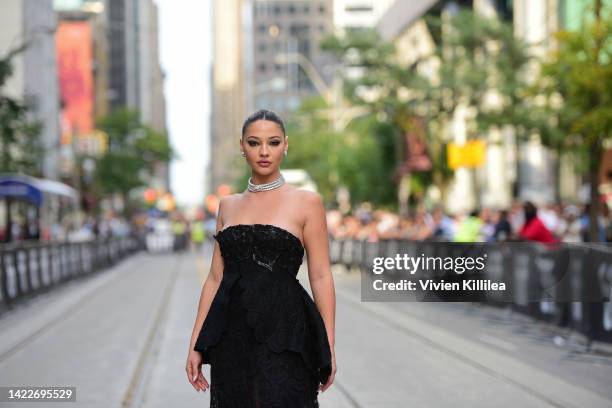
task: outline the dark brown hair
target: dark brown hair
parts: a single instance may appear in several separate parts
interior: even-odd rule
[[[275,123],[280,127],[282,131],[284,136],[286,135],[285,128],[283,121],[278,114],[273,111],[265,109],[260,109],[250,115],[245,121],[242,127],[242,137],[244,137],[249,125],[259,120],[266,120],[271,121]]]

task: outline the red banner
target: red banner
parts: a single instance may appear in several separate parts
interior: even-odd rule
[[[56,35],[56,44],[58,60],[58,67],[63,113],[73,133],[78,134],[89,134],[93,129],[93,109],[94,105],[92,63],[92,35],[91,28],[88,22],[78,21],[64,21],[59,23]]]

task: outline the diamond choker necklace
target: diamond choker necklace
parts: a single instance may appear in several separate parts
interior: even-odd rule
[[[253,192],[268,191],[277,188],[281,186],[285,183],[285,179],[283,177],[281,173],[278,178],[272,182],[260,184],[255,184],[251,182],[251,177],[249,177],[248,184],[248,191]]]

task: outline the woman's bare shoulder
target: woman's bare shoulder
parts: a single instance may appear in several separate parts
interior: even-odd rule
[[[243,195],[242,193],[233,193],[235,194],[231,194],[221,197],[219,204],[220,213],[225,214],[229,211],[232,212],[231,208],[238,203],[241,199]]]
[[[310,218],[315,217],[320,217],[321,213],[324,209],[323,200],[321,194],[315,191],[300,189],[296,188],[295,194],[296,202],[299,203],[300,208],[305,217],[305,221]]]
[[[220,204],[231,205],[237,202],[243,197],[243,193],[234,193],[221,197],[220,202]]]
[[[321,194],[315,191],[292,187],[295,189],[294,194],[301,200],[306,200],[308,204],[313,204],[322,203],[322,199]]]

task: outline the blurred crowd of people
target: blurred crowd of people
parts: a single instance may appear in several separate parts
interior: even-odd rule
[[[551,204],[538,208],[533,202],[514,202],[510,209],[498,209],[484,208],[460,215],[448,215],[439,207],[429,211],[421,208],[407,216],[400,216],[395,212],[373,208],[367,203],[358,206],[351,212],[345,215],[336,209],[327,211],[328,230],[331,236],[337,239],[346,238],[365,239],[372,242],[383,239],[431,240],[453,242],[488,242],[511,241],[564,242],[570,243],[589,242],[589,205]],[[123,237],[131,234],[150,240],[159,249],[168,247],[176,252],[190,248],[200,249],[205,241],[211,240],[216,228],[216,215],[207,213],[191,219],[178,211],[161,217],[152,217],[142,213],[129,220],[111,211],[101,217],[88,216],[78,228],[56,223],[43,232],[45,241],[84,241],[98,238]],[[607,205],[603,205],[598,220],[598,242],[612,242],[612,215]],[[13,236],[18,240],[28,239],[28,225],[13,224]]]
[[[63,217],[62,221],[54,221],[48,223],[41,222],[40,224],[28,217],[11,221],[10,228],[0,227],[0,242],[4,242],[8,241],[13,242],[28,241],[63,242],[67,241],[72,242],[81,242],[99,238],[122,237],[128,236],[134,230],[134,226],[127,220],[123,217],[113,212],[109,212],[105,215],[100,217],[86,216],[82,222],[78,222],[75,216],[69,216]],[[7,239],[9,234],[11,239]]]
[[[167,217],[159,217],[149,218],[145,221],[143,234],[146,241],[146,247],[151,252],[161,252],[168,251],[181,252],[189,249],[201,251],[206,240],[211,239],[216,227],[216,219],[214,215],[208,214],[190,219],[184,214],[178,211]]]
[[[456,242],[534,241],[545,243],[556,242],[576,243],[589,241],[589,205],[579,206],[571,204],[549,204],[538,208],[533,202],[516,202],[508,209],[496,209],[484,208],[467,213],[453,216],[446,214],[440,207],[429,211],[421,208],[409,216],[401,217],[392,212],[373,208],[367,204],[362,205],[350,214],[343,214],[338,210],[330,210],[327,214],[328,229],[331,236],[338,239],[345,238],[365,239],[372,242],[382,239],[430,240]],[[598,242],[612,242],[612,217],[607,206],[603,205],[599,220],[599,233]]]

